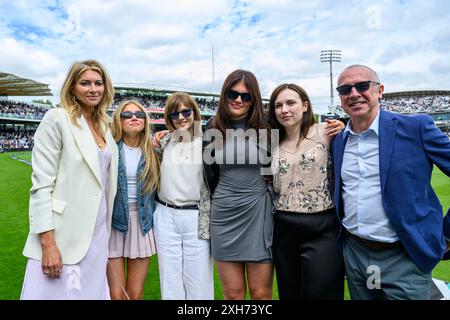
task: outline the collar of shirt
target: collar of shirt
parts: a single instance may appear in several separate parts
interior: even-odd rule
[[[379,122],[380,108],[377,113],[376,117],[373,121],[369,128],[365,131],[360,133],[357,133],[353,132],[351,123],[353,122],[350,119],[348,122],[344,130],[343,137],[344,135],[344,139],[347,138],[348,134],[359,136],[357,135],[364,135],[368,134],[372,131],[373,132],[378,136],[379,132]]]

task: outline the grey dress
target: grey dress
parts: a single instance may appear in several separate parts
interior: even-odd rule
[[[211,247],[214,258],[219,261],[266,262],[271,262],[272,256],[271,252],[273,224],[272,210],[273,204],[266,183],[260,171],[262,164],[248,156],[255,152],[255,144],[248,140],[240,150],[236,145],[244,139],[236,138],[234,146],[231,138],[227,139],[222,150],[216,148],[215,156],[220,168],[220,177],[212,199],[210,229],[211,227]],[[233,128],[245,128],[245,122],[232,122]]]

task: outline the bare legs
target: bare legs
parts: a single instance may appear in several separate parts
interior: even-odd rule
[[[127,279],[125,272],[125,258],[111,258],[108,263],[107,272],[111,298],[113,300],[124,300],[128,299],[135,300],[139,300],[143,299],[144,288],[144,284],[147,276],[149,264],[149,258],[127,259]]]
[[[272,263],[260,263],[238,262],[232,262],[216,261],[217,267],[223,290],[225,300],[244,300],[248,284],[251,300],[268,300],[272,299],[273,278],[274,271]]]

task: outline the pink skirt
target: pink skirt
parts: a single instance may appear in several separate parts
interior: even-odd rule
[[[126,235],[119,231],[114,229],[111,230],[111,234],[109,242],[109,258],[117,258],[122,257],[134,259],[137,258],[145,258],[156,254],[156,247],[153,232],[153,228],[145,235],[144,235],[140,226],[138,209],[136,203],[131,203],[129,207],[129,215],[130,213],[128,231]]]

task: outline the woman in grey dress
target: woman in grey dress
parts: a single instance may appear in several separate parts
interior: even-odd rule
[[[265,145],[252,138],[257,136],[260,131],[268,129],[264,118],[263,105],[257,80],[251,72],[243,70],[236,70],[227,77],[222,88],[218,110],[212,122],[212,128],[220,130],[224,138],[223,143],[215,143],[214,157],[218,168],[218,182],[212,198],[211,217],[211,245],[224,293],[224,299],[245,299],[247,284],[252,299],[272,299],[273,269],[271,249],[272,243],[272,202],[265,179],[261,172],[263,165],[261,160],[267,158]]]

